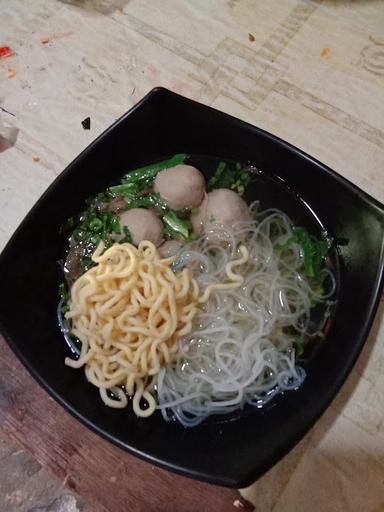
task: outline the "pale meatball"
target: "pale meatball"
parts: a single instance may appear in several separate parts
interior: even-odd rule
[[[192,224],[193,230],[197,235],[201,234],[204,228],[204,226],[205,216],[208,204],[208,194],[205,194],[203,201],[199,207],[192,213],[190,219]]]
[[[156,247],[161,243],[163,236],[162,237],[163,226],[161,221],[153,211],[142,208],[133,208],[121,214],[119,218],[121,227],[125,226],[129,229],[132,239],[132,243],[137,246],[142,240],[146,240],[152,242]]]
[[[230,228],[238,222],[249,220],[250,216],[248,207],[244,200],[235,192],[229,189],[216,189],[208,193],[198,211],[191,216],[191,219],[194,230],[198,235],[204,230],[209,229],[210,225],[219,224],[225,227]]]
[[[183,245],[180,241],[174,240],[166,240],[158,249],[159,255],[163,258],[168,258],[177,254],[183,246]]]
[[[181,164],[171,168],[163,170],[157,174],[154,184],[154,190],[159,193],[161,197],[171,209],[180,210],[191,209],[199,206],[203,200],[205,189],[205,180],[203,174],[193,166]]]

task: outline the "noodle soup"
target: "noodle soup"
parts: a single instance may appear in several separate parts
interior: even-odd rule
[[[118,408],[131,407],[127,396],[131,398],[135,415],[146,417],[158,409],[166,420],[176,419],[185,427],[192,427],[207,419],[265,407],[277,395],[298,389],[305,381],[307,360],[313,356],[329,325],[336,294],[337,258],[328,234],[308,205],[280,180],[248,165],[201,156],[175,155],[169,159],[134,171],[92,200],[80,217],[69,221],[69,239],[64,270],[63,297],[58,310],[59,321],[72,354],[65,362],[75,368],[84,368],[87,380],[99,388],[101,398],[106,405]]]

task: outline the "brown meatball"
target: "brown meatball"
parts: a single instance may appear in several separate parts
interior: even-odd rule
[[[127,226],[130,232],[132,239],[132,243],[137,246],[143,239],[151,242],[156,246],[160,245],[162,238],[163,226],[161,221],[153,211],[142,208],[133,208],[121,214],[119,218],[121,227]]]
[[[154,190],[159,193],[162,198],[167,204],[171,208],[176,210],[191,209],[199,206],[203,199],[205,190],[205,180],[203,174],[193,166],[181,164],[171,168],[163,170],[157,174],[154,184]]]
[[[200,210],[191,216],[192,224],[195,232],[199,234],[213,224],[219,224],[230,229],[237,222],[249,220],[250,218],[249,208],[243,199],[235,192],[229,189],[217,189],[207,194],[207,195],[199,209]]]

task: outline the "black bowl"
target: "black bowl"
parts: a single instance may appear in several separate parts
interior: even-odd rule
[[[328,168],[285,142],[261,130],[229,116],[163,89],[155,89],[95,141],[65,170],[31,210],[0,256],[1,291],[0,300],[0,327],[11,347],[36,379],[70,412],[88,426],[117,445],[146,460],[188,476],[231,487],[245,487],[268,469],[293,447],[326,409],[348,375],[365,341],[377,307],[383,282],[383,255],[384,209],[382,205]],[[66,347],[56,321],[57,291],[61,276],[57,262],[62,256],[64,238],[59,233],[60,227],[67,218],[83,209],[85,199],[104,189],[129,169],[179,152],[217,156],[243,162],[249,161],[268,175],[277,175],[289,185],[316,214],[329,233],[344,244],[339,246],[339,292],[335,316],[326,340],[321,345],[315,357],[307,366],[307,378],[300,390],[281,397],[264,412],[244,415],[240,419],[220,423],[209,421],[187,430],[176,423],[165,423],[158,413],[148,419],[137,419],[130,411],[112,410],[101,404],[96,388],[86,382],[83,372],[64,366]]]

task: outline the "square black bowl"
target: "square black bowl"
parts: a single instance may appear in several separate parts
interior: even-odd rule
[[[1,293],[0,298],[0,328],[8,343],[31,373],[58,402],[89,427],[117,445],[150,462],[191,477],[231,487],[242,487],[248,485],[274,464],[296,444],[326,409],[348,375],[365,341],[377,307],[383,282],[383,254],[384,210],[382,205],[328,168],[280,139],[244,122],[163,89],[155,89],[89,146],[52,184],[24,220],[0,256]],[[59,228],[67,218],[83,210],[85,199],[104,189],[128,170],[149,162],[180,152],[216,156],[243,162],[250,162],[268,174],[277,175],[294,189],[315,212],[331,235],[349,242],[339,248],[339,292],[335,317],[327,338],[308,367],[306,380],[300,390],[279,398],[275,407],[223,423],[207,422],[188,430],[174,422],[165,423],[159,413],[147,419],[138,419],[128,410],[110,410],[100,401],[97,389],[87,383],[83,373],[64,366],[66,347],[56,321],[57,291],[61,278],[57,261],[63,256],[63,241]]]

